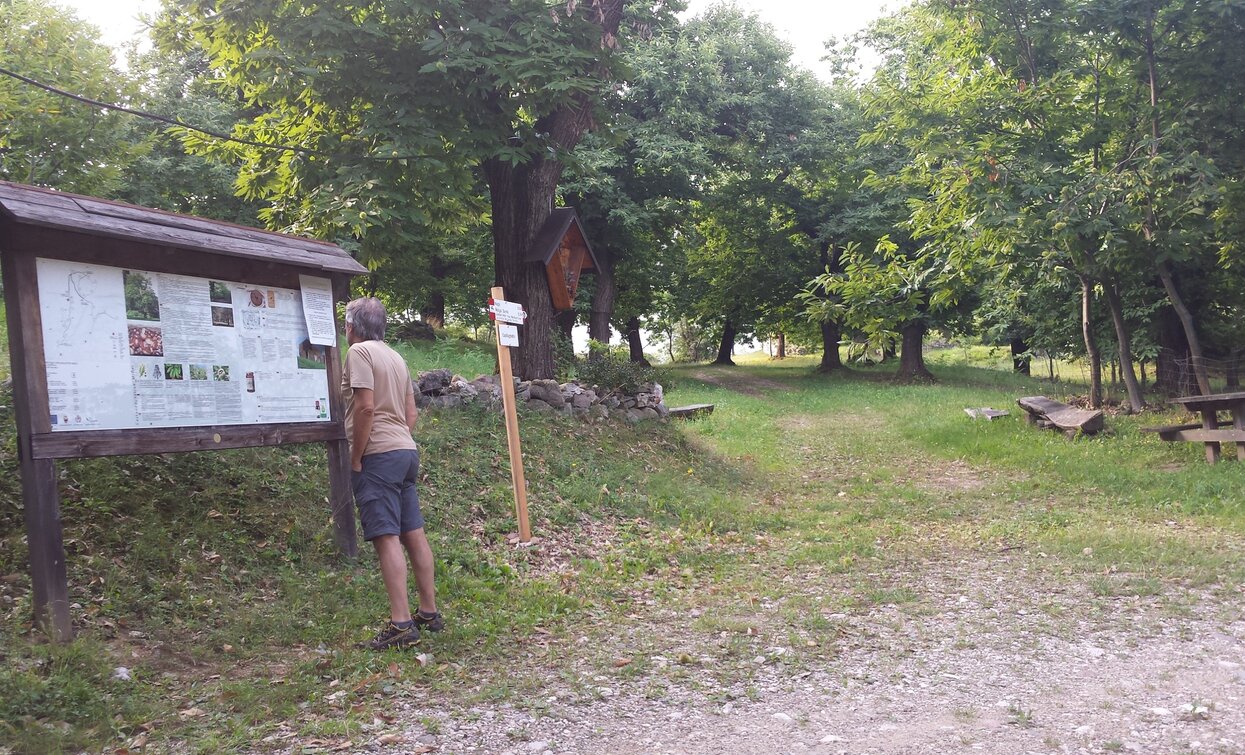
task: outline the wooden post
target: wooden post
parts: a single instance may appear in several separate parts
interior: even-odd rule
[[[343,555],[354,560],[358,555],[358,546],[351,479],[349,439],[328,441],[326,445],[329,470],[329,503],[334,524],[334,539]],[[326,347],[326,358],[330,419],[345,423],[345,404],[341,390],[342,375],[343,371],[339,346]],[[348,280],[338,277],[333,280],[335,297],[348,294]],[[335,332],[339,324],[334,314]]]
[[[55,641],[66,642],[72,639],[64,547],[54,460],[34,458],[31,436],[51,430],[42,335],[42,326],[34,256],[6,251],[0,254],[8,323],[19,458],[32,585],[34,623],[50,634]]]
[[[1238,403],[1231,408],[1232,423],[1234,428],[1239,431],[1245,431],[1245,400]],[[1237,441],[1236,446],[1237,457],[1238,461],[1245,462],[1245,442]]]
[[[1202,428],[1213,431],[1218,428],[1217,413],[1216,408],[1210,407],[1206,407],[1201,410]],[[1221,448],[1220,443],[1208,440],[1205,444],[1205,453],[1208,463],[1215,464],[1220,460],[1221,454]]]
[[[516,517],[518,522],[520,542],[531,542],[531,537],[526,492],[526,487],[521,450],[513,379],[509,347],[502,344],[500,330],[501,320],[495,322],[495,335],[497,342],[498,359],[509,453],[511,465],[511,474],[516,506]],[[503,287],[492,287],[491,296],[494,300],[505,301]]]

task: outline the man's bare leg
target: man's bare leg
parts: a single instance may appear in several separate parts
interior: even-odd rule
[[[378,559],[383,580],[391,607],[391,620],[397,623],[411,621],[408,592],[406,559],[398,536],[390,535],[381,535],[372,540]]]
[[[423,528],[406,531],[401,536],[401,541],[409,555],[414,572],[418,594],[419,608],[426,615],[434,614],[436,610],[434,575],[435,571],[434,558]]]

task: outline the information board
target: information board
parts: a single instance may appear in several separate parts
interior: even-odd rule
[[[311,342],[301,292],[297,290],[40,258],[36,262],[52,431],[60,431],[262,423],[329,421],[327,349]]]

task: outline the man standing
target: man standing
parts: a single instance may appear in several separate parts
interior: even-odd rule
[[[418,417],[409,370],[402,357],[385,343],[386,314],[383,304],[375,298],[360,298],[347,303],[345,319],[348,348],[343,374],[342,388],[346,404],[346,431],[351,450],[352,488],[365,538],[374,544],[390,606],[390,621],[366,646],[377,650],[408,647],[418,643],[421,629],[436,632],[444,628],[443,617],[436,611],[433,556],[425,534],[416,485],[420,456],[412,435]],[[415,574],[419,605],[417,614],[412,617],[408,597],[406,556]]]

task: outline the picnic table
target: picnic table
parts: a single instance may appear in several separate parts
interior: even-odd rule
[[[1201,413],[1201,424],[1177,425],[1146,429],[1158,433],[1161,439],[1167,441],[1204,442],[1207,461],[1212,464],[1220,460],[1222,443],[1236,443],[1236,459],[1245,462],[1245,392],[1181,397],[1170,399],[1170,403],[1179,404],[1191,412]],[[1221,421],[1217,415],[1221,411],[1230,413],[1231,420]]]

